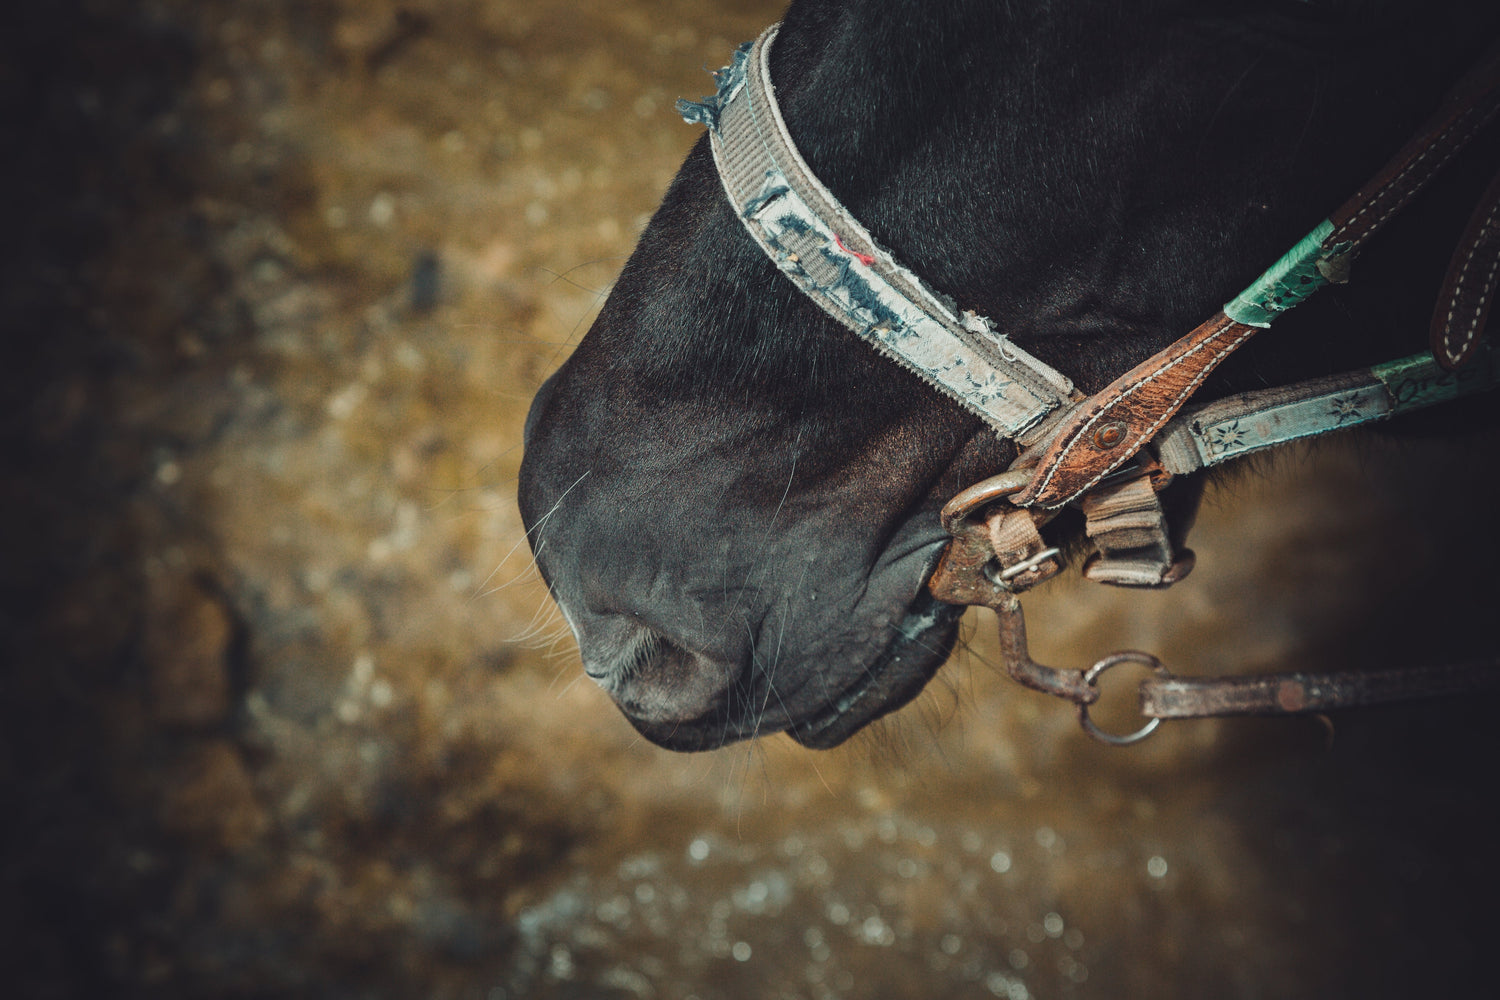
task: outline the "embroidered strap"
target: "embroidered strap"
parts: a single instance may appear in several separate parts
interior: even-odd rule
[[[1468,365],[1450,372],[1425,353],[1359,371],[1236,396],[1185,411],[1167,424],[1151,443],[1162,470],[1170,476],[1183,475],[1239,457],[1297,440],[1388,419],[1394,416],[1500,387],[1500,351],[1483,344],[1473,347]],[[1090,580],[1124,586],[1167,586],[1185,577],[1192,567],[1192,552],[1175,547],[1150,475],[1142,472],[1121,481],[1096,485],[1080,498],[1088,535],[1099,549],[1082,570]]]
[[[1326,377],[1295,385],[1237,395],[1192,410],[1174,419],[1154,441],[1160,463],[1169,473],[1180,475],[1292,441],[1370,423],[1460,397],[1500,387],[1500,352],[1482,345],[1475,350],[1471,363],[1456,372],[1445,371],[1426,353],[1352,373]]]
[[[793,142],[780,113],[770,76],[769,55],[779,26],[773,25],[755,41],[738,49],[730,66],[715,74],[718,92],[700,102],[678,102],[685,120],[708,124],[717,170],[736,215],[785,276],[818,305],[881,352],[985,419],[1003,436],[1028,444],[1043,436],[1043,420],[1078,396],[1067,378],[1013,344],[985,318],[962,312],[894,259],[811,172]]]

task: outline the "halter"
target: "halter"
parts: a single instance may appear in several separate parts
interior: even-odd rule
[[[997,612],[1007,672],[1022,684],[1073,701],[1086,731],[1107,743],[1132,743],[1150,734],[1163,718],[1309,712],[1460,692],[1500,683],[1500,673],[1487,663],[1371,673],[1297,674],[1193,680],[1174,677],[1149,653],[1113,653],[1086,671],[1056,670],[1031,661],[1018,594],[1062,571],[1062,554],[1042,540],[1039,529],[1066,505],[1081,507],[1096,551],[1082,569],[1087,578],[1113,585],[1163,587],[1186,577],[1194,562],[1167,525],[1157,496],[1175,477],[1285,443],[1379,420],[1500,386],[1500,354],[1480,340],[1500,269],[1500,175],[1484,193],[1458,245],[1433,314],[1429,352],[1365,369],[1183,408],[1214,368],[1254,334],[1327,284],[1346,282],[1358,250],[1485,126],[1500,108],[1500,50],[1493,51],[1378,175],[1209,320],[1092,396],[1084,397],[1067,378],[1014,344],[986,318],[963,311],[895,260],[811,172],[790,137],[775,97],[768,60],[779,24],[737,49],[730,65],[714,74],[718,92],[698,102],[677,102],[685,121],[707,124],[719,177],[741,222],[782,273],[824,310],[878,350],[974,413],[1022,450],[1009,470],[960,492],[942,511],[943,525],[952,537],[928,586],[940,601],[988,606]],[[1123,738],[1102,732],[1088,718],[1099,675],[1122,662],[1141,662],[1154,672],[1140,687],[1144,728]]]

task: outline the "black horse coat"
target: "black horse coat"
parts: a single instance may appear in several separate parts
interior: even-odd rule
[[[772,73],[790,131],[815,173],[900,261],[1091,392],[1204,320],[1360,185],[1405,139],[1500,31],[1500,6],[1476,3],[1037,3],[798,0],[788,12],[773,54]],[[647,738],[675,749],[700,749],[783,729],[808,746],[830,746],[914,697],[949,654],[961,609],[934,602],[924,584],[946,539],[936,512],[956,491],[1007,466],[1015,446],[872,350],[804,299],[764,256],[729,209],[704,141],[688,157],[589,334],[534,401],[519,498],[538,563],[578,640],[585,667]],[[1362,257],[1355,282],[1314,299],[1223,366],[1205,396],[1344,370],[1416,351],[1450,246],[1493,158],[1494,143],[1467,157]]]

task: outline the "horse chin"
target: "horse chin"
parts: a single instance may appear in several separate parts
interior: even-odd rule
[[[868,724],[912,701],[943,664],[957,639],[959,620],[965,609],[937,601],[922,590],[896,629],[897,638],[860,672],[858,680],[838,695],[823,711],[792,721],[784,728],[794,741],[813,749],[830,749],[843,743]],[[728,719],[721,710],[691,721],[647,721],[623,712],[640,736],[665,749],[682,752],[714,750],[735,742],[769,735],[772,730]]]
[[[860,679],[817,716],[794,723],[786,732],[795,741],[811,749],[830,749],[841,744],[871,722],[906,705],[917,696],[948,657],[956,641],[964,607],[938,602],[923,588],[896,629],[897,637],[861,674]]]

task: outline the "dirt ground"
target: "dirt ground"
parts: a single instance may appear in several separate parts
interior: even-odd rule
[[[969,644],[918,703],[841,750],[819,754],[779,740],[686,758],[644,745],[587,679],[530,565],[513,493],[529,396],[580,337],[696,132],[674,118],[671,101],[711,89],[704,72],[778,16],[778,2],[495,0],[71,0],[10,13],[0,70],[7,171],[0,388],[0,601],[3,981],[16,997],[828,998],[1470,995],[1494,973],[1493,711],[1484,703],[1378,710],[1345,719],[1182,724],[1123,754],[1086,741],[1070,714],[996,676],[990,620],[974,614]],[[1399,664],[1493,649],[1498,539],[1476,526],[1493,499],[1494,436],[1305,452],[1214,490],[1195,540],[1201,569],[1180,589],[1141,597],[1061,583],[1027,603],[1039,659],[1079,667],[1116,646],[1143,646],[1186,673]]]

